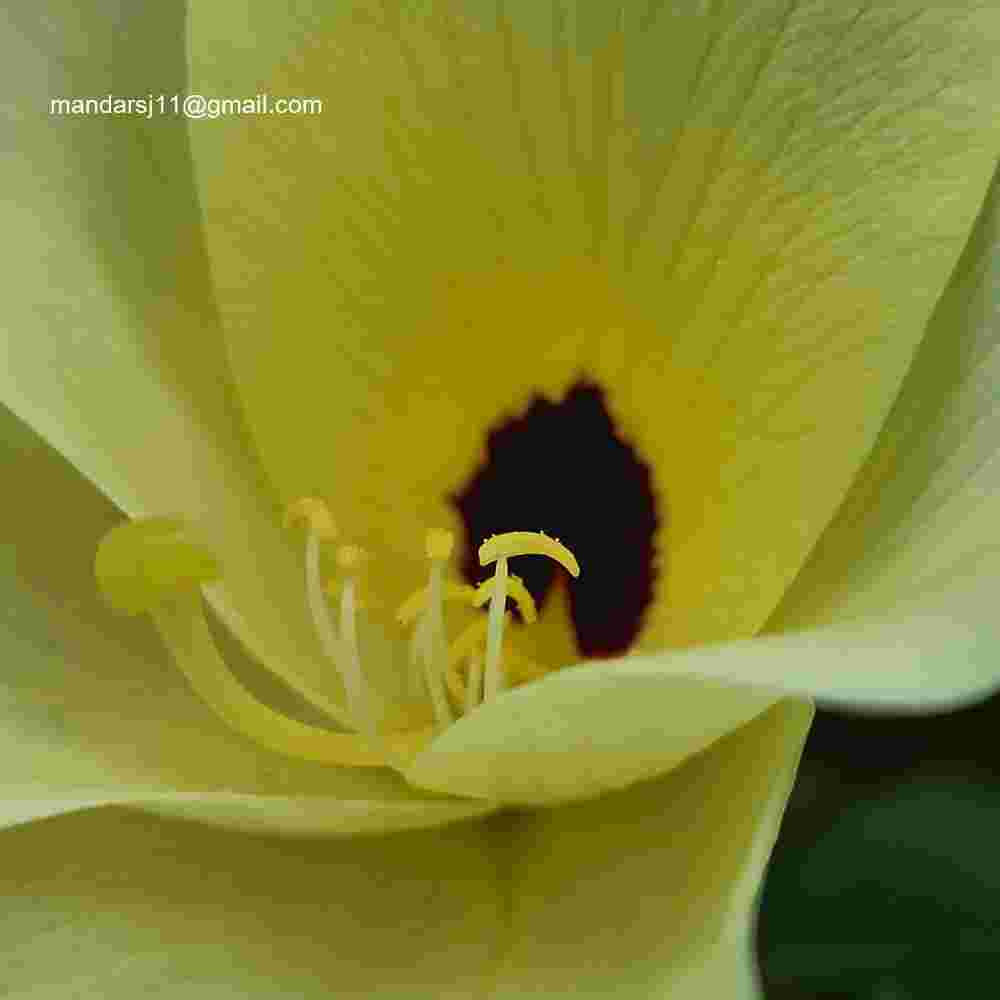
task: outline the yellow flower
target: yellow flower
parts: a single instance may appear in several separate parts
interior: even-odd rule
[[[18,154],[7,162],[7,352],[0,372],[9,485],[2,498],[9,549],[1,817],[5,823],[8,989],[131,996],[149,987],[273,995],[755,995],[748,945],[754,899],[811,716],[810,698],[886,710],[946,707],[996,686],[994,358],[997,195],[979,213],[1000,144],[995,113],[1000,17],[981,5],[893,0],[865,6],[828,2],[395,4],[389,0],[296,11],[198,3],[188,14],[189,89],[211,96],[320,96],[323,115],[220,118],[191,124],[190,154],[181,120],[51,119],[48,97],[182,90],[178,11],[116,12],[115,29],[71,8],[19,21],[3,42],[18,79]],[[579,561],[614,622],[638,568],[651,582],[619,658],[581,662],[564,581],[500,642],[500,600],[482,668],[524,683],[443,705],[422,738],[390,748],[386,767],[340,767],[247,740],[247,713],[270,712],[258,736],[329,741],[330,716],[357,725],[350,747],[374,749],[385,717],[357,707],[398,680],[409,653],[392,615],[420,587],[430,661],[477,611],[435,601],[476,581],[446,578],[442,528],[468,549],[490,432],[539,408],[561,412],[594,385],[612,436],[648,474],[655,519],[634,504],[635,483],[598,477],[586,451],[558,485],[576,537],[556,523],[499,523],[484,533],[540,530],[607,555]],[[217,715],[167,662],[146,623],[109,617],[92,591],[92,550],[124,512],[154,537],[119,550],[114,572],[133,572],[172,652]],[[337,593],[346,596],[330,663],[316,591],[322,507],[298,508],[317,531],[306,598],[300,540],[282,525],[281,511],[305,497],[324,497],[343,538]],[[503,483],[510,511],[532,511],[532,465]],[[211,825],[260,834],[394,834],[314,841],[246,836]],[[220,574],[205,592],[228,631],[207,626],[196,586]],[[438,670],[416,701],[430,712]]]

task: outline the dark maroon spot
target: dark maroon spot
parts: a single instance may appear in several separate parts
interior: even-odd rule
[[[556,404],[536,394],[524,414],[499,423],[488,430],[486,462],[451,499],[463,518],[465,533],[461,570],[468,582],[477,583],[489,573],[478,565],[477,548],[488,535],[515,530],[543,531],[562,540],[578,556],[582,576],[569,582],[571,612],[578,648],[585,657],[611,656],[625,651],[635,639],[652,596],[654,536],[659,524],[648,467],[616,432],[598,385],[581,379],[572,388],[563,402]],[[543,556],[523,556],[510,561],[511,572],[520,576],[541,608],[557,574],[565,572]]]

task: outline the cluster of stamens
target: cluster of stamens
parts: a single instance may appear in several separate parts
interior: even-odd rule
[[[305,581],[309,609],[322,649],[335,666],[345,691],[346,707],[313,690],[309,696],[351,732],[339,732],[301,722],[265,705],[234,675],[217,648],[205,614],[202,587],[217,580],[222,571],[210,551],[190,537],[189,526],[180,518],[154,517],[123,523],[107,534],[98,549],[94,572],[109,603],[125,613],[148,613],[193,689],[227,724],[255,742],[289,756],[344,766],[402,765],[459,716],[495,699],[505,687],[543,676],[548,671],[519,655],[505,635],[507,596],[512,598],[525,622],[536,620],[535,603],[519,578],[508,573],[508,559],[533,553],[553,558],[575,577],[580,571],[574,555],[557,540],[539,532],[512,532],[489,537],[479,548],[480,565],[495,566],[494,574],[475,587],[445,579],[454,544],[453,536],[447,531],[429,531],[425,545],[430,567],[428,583],[404,601],[397,614],[398,624],[412,630],[409,647],[411,693],[427,698],[433,711],[433,724],[407,720],[395,725],[377,717],[372,691],[366,684],[359,634],[359,581],[368,556],[356,545],[340,545],[335,552],[339,578],[325,582],[322,573],[323,548],[337,541],[338,531],[326,505],[316,498],[303,498],[289,507],[288,521],[306,524]],[[445,603],[457,601],[478,609],[489,602],[488,616],[479,616],[449,643],[445,629]],[[330,596],[340,605],[336,620],[331,613]]]
[[[508,595],[527,624],[538,619],[534,600],[520,578],[508,572],[508,560],[519,555],[535,554],[551,557],[574,576],[580,575],[576,558],[559,540],[538,532],[511,532],[490,537],[478,549],[481,566],[495,566],[493,575],[474,586],[446,579],[445,573],[455,545],[452,533],[435,529],[427,533],[425,551],[430,564],[428,582],[403,601],[395,616],[399,625],[411,630],[409,649],[410,676],[426,694],[434,711],[434,729],[439,731],[484,702],[492,701],[507,687],[543,676],[548,671],[520,654],[504,636],[511,614],[504,609]],[[321,545],[337,541],[337,529],[324,502],[311,497],[298,500],[288,508],[289,521],[306,525],[306,587],[310,611],[323,648],[336,667],[345,690],[352,727],[372,741],[379,739],[366,691],[357,636],[357,580],[367,555],[354,545],[339,546],[335,554],[342,579],[323,586],[320,575]],[[445,602],[455,602],[478,609],[489,603],[487,618],[478,617],[449,642],[445,630]],[[326,596],[339,597],[339,630],[330,617]]]

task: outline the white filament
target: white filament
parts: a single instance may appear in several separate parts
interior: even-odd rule
[[[496,698],[504,686],[501,657],[508,572],[507,559],[504,555],[496,559],[495,581],[489,607],[483,701],[488,703]]]
[[[331,619],[322,584],[320,566],[321,537],[315,530],[310,530],[306,545],[305,568],[307,599],[314,626],[324,652],[334,664],[344,686],[352,722],[357,730],[372,734],[373,728],[364,703],[363,680],[357,650],[356,635],[354,639],[353,654],[351,650],[337,634]],[[352,594],[350,619],[353,633],[353,598]]]
[[[442,563],[437,560],[431,560],[428,607],[425,613],[427,633],[424,662],[426,679],[437,724],[442,728],[455,720],[445,689],[444,674],[447,667],[447,651],[444,627],[442,583]]]
[[[424,665],[429,659],[431,655],[429,645],[428,620],[426,615],[421,615],[417,620],[409,641],[409,660],[408,693],[413,696],[418,697],[426,693],[429,694],[424,675]]]
[[[464,710],[466,714],[476,707],[480,702],[483,679],[483,659],[479,656],[474,656],[469,658],[465,694]]]

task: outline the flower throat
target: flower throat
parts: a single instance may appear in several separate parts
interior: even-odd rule
[[[654,579],[654,538],[660,525],[648,467],[616,431],[600,386],[578,379],[561,402],[554,403],[536,394],[524,414],[493,426],[487,434],[485,462],[450,499],[463,519],[465,542],[459,565],[464,578],[471,583],[481,574],[477,552],[478,541],[492,533],[539,525],[557,534],[577,556],[587,573],[569,582],[569,604],[577,648],[584,657],[614,656],[627,650],[638,636],[645,610],[652,600]],[[519,560],[518,571],[537,605],[542,608],[556,581],[556,567],[551,561],[530,557]]]
[[[396,613],[398,626],[410,630],[408,680],[421,708],[390,715],[380,712],[364,667],[365,651],[359,637],[360,595],[367,554],[355,544],[339,544],[336,525],[324,501],[314,497],[301,498],[288,507],[288,523],[305,527],[304,555],[305,597],[319,642],[343,684],[344,702],[316,701],[347,733],[298,722],[258,700],[231,671],[216,647],[205,614],[202,586],[218,580],[222,571],[211,552],[192,538],[187,523],[176,517],[145,518],[119,525],[104,538],[97,553],[96,574],[109,603],[129,613],[149,613],[175,660],[195,690],[226,723],[257,742],[286,755],[338,765],[403,767],[439,733],[481,704],[495,700],[504,689],[543,677],[561,664],[533,662],[518,649],[508,627],[515,613],[527,625],[537,619],[536,600],[544,600],[560,566],[571,581],[571,612],[579,647],[585,655],[610,655],[631,645],[652,590],[652,538],[657,526],[648,470],[614,431],[599,388],[580,381],[557,406],[537,396],[524,416],[489,431],[486,464],[453,500],[465,521],[467,545],[463,566],[464,583],[446,576],[455,546],[451,532],[431,529],[425,539],[428,581],[405,600]],[[449,637],[445,625],[447,602],[488,609]],[[323,553],[334,556],[337,572],[331,580],[323,577]],[[536,525],[557,526],[564,541],[542,531],[521,530]],[[516,557],[523,577],[509,573],[508,561]],[[492,567],[493,575],[475,584],[485,567]],[[581,583],[580,562],[586,566],[589,585]]]

